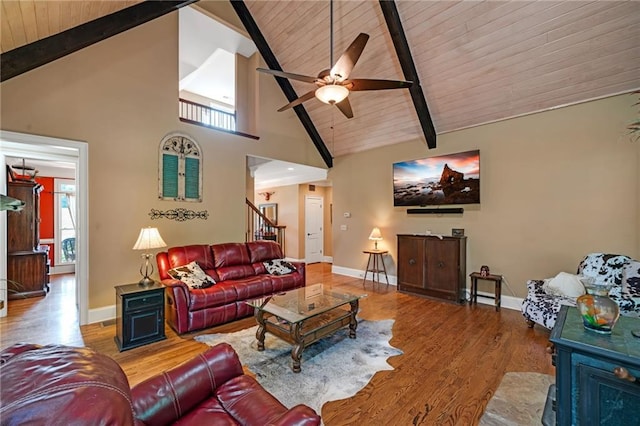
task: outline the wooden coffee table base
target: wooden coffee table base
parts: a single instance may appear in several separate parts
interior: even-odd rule
[[[356,339],[357,321],[356,316],[360,302],[356,300],[348,303],[350,310],[344,309],[342,305],[328,311],[295,323],[284,321],[279,321],[277,317],[266,314],[263,310],[256,309],[255,318],[259,325],[256,335],[258,342],[258,350],[263,352],[265,335],[268,332],[293,345],[291,353],[293,372],[297,373],[301,371],[301,359],[304,349],[313,343],[349,325],[349,338]]]

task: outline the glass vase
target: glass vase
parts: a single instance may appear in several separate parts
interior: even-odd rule
[[[604,334],[610,334],[619,317],[619,307],[608,295],[612,285],[603,283],[596,283],[592,278],[581,279],[585,287],[587,294],[578,297],[576,301],[577,307],[582,317],[584,328],[591,331]]]

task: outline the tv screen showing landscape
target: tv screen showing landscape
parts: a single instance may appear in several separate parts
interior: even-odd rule
[[[479,150],[465,152],[397,163],[393,163],[394,206],[425,206],[463,204],[480,204],[480,157]]]

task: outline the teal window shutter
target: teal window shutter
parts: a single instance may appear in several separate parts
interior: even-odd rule
[[[179,159],[177,155],[163,154],[163,165],[162,182],[163,196],[166,198],[178,198],[178,161]]]
[[[166,200],[196,202],[202,202],[202,166],[201,151],[196,141],[185,135],[177,134],[170,134],[163,139],[160,145],[159,166],[160,170],[158,178],[159,190],[159,199]]]
[[[200,179],[199,175],[200,167],[199,165],[200,163],[199,159],[195,158],[191,158],[187,157],[185,160],[185,199],[198,199],[200,195],[199,192],[199,185]]]

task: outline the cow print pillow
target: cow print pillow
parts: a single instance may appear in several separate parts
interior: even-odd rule
[[[289,274],[296,271],[296,267],[284,259],[276,259],[272,260],[263,262],[264,265],[268,273],[274,275],[284,275]]]
[[[191,289],[202,289],[210,287],[216,283],[214,279],[207,275],[199,266],[195,261],[188,264],[168,270],[167,273],[173,278],[182,281]]]

